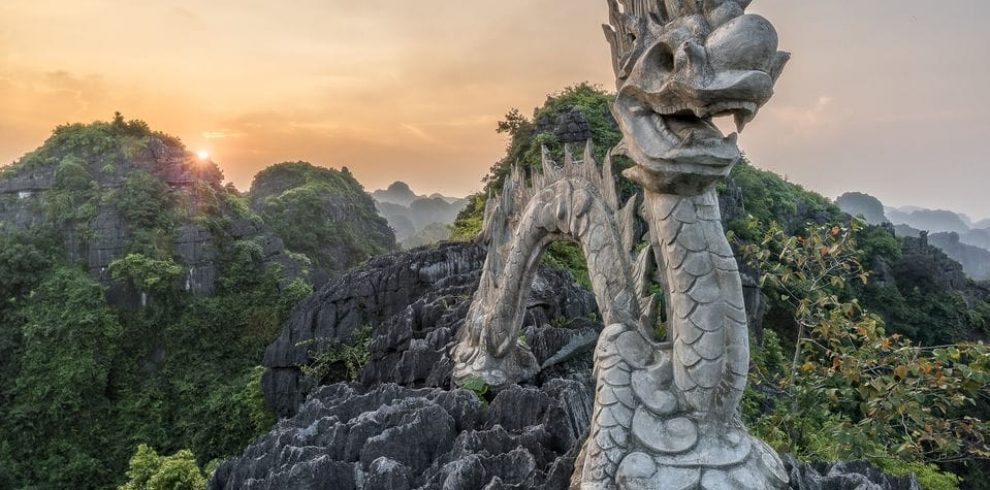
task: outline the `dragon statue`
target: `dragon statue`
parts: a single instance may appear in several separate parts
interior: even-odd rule
[[[518,167],[507,180],[501,194],[490,196],[486,209],[484,238],[489,251],[481,282],[453,353],[455,384],[476,376],[496,388],[532,378],[541,368],[519,335],[531,283],[545,248],[555,240],[578,242],[587,260],[592,286],[606,326],[595,349],[595,399],[590,433],[577,459],[571,489],[747,490],[788,488],[788,477],[778,456],[769,446],[747,434],[738,414],[749,368],[749,345],[747,321],[737,263],[723,231],[715,187],[740,158],[735,133],[726,137],[712,122],[715,117],[732,116],[740,131],[772,97],[774,85],[790,56],[778,48],[777,32],[764,17],[744,13],[750,0],[608,0],[611,20],[604,30],[612,49],[618,91],[612,109],[624,139],[611,153],[626,155],[636,164],[623,174],[643,191],[620,206],[609,155],[599,172],[589,144],[580,163],[568,152],[559,168],[545,153],[542,170],[528,177]],[[670,338],[654,339],[658,300],[647,291],[655,274],[663,285]],[[647,247],[638,247],[637,214],[648,223]]]

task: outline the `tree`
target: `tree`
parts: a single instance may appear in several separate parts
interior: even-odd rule
[[[986,387],[990,381],[990,350],[982,342],[923,348],[903,337],[886,333],[883,320],[865,309],[846,286],[854,280],[867,282],[868,276],[857,263],[856,226],[809,226],[800,236],[790,236],[772,225],[760,245],[743,245],[743,254],[764,273],[761,282],[769,293],[792,305],[793,323],[799,329],[790,368],[754,369],[754,385],[775,396],[755,396],[771,408],[764,414],[750,414],[755,430],[779,450],[812,460],[869,459],[888,469],[899,458],[901,467],[912,464],[913,471],[927,470],[944,484],[953,478],[930,471],[930,465],[990,458],[990,424],[971,415],[974,404],[987,401]]]
[[[206,478],[197,464],[191,450],[181,450],[171,456],[165,457],[159,456],[157,452],[145,444],[140,444],[130,461],[127,473],[129,481],[117,490],[202,490],[206,484]]]
[[[106,473],[99,463],[108,432],[105,424],[112,406],[105,395],[109,388],[114,359],[118,351],[122,328],[104,301],[102,288],[80,270],[72,268],[55,269],[27,301],[23,314],[20,367],[15,379],[7,418],[0,426],[0,438],[18,449],[13,455],[23,480],[56,488],[86,488],[77,483]]]

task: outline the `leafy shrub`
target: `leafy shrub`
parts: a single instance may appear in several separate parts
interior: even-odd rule
[[[108,268],[113,278],[117,280],[127,280],[136,287],[139,291],[151,293],[166,293],[175,291],[178,285],[178,280],[185,274],[185,269],[170,258],[165,260],[158,260],[139,254],[129,254],[125,257],[111,262]]]
[[[847,297],[849,280],[868,281],[857,259],[856,237],[857,227],[811,226],[800,236],[791,236],[772,226],[760,245],[744,246],[744,252],[764,273],[762,280],[768,293],[790,304],[798,330],[791,367],[770,369],[768,364],[754,371],[753,385],[764,388],[763,392],[751,391],[748,405],[763,404],[771,408],[763,415],[748,411],[754,431],[782,452],[791,452],[805,459],[869,459],[882,465],[893,457],[917,469],[929,464],[990,458],[990,423],[972,416],[970,407],[985,395],[985,388],[990,382],[990,350],[984,344],[962,344],[938,348],[923,348],[898,335],[886,335],[882,319],[864,309],[857,299]],[[935,485],[951,484],[952,477],[935,471],[927,476]]]
[[[206,477],[198,466],[191,451],[187,450],[181,450],[171,456],[163,457],[147,445],[141,444],[130,461],[127,473],[129,481],[117,490],[202,490],[207,485]]]
[[[329,345],[319,347],[318,351],[309,364],[303,367],[302,372],[310,381],[320,384],[325,384],[337,381],[356,380],[361,370],[368,361],[372,330],[370,326],[366,326],[354,333],[353,341],[346,343],[333,343]]]

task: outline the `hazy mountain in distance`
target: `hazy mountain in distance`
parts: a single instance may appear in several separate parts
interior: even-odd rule
[[[863,217],[868,224],[877,225],[888,222],[883,203],[878,199],[870,195],[858,192],[848,192],[836,199],[835,204],[843,211],[855,217]]]
[[[944,210],[933,210],[910,206],[895,208],[885,207],[879,199],[871,195],[857,192],[849,192],[836,199],[835,203],[842,211],[854,216],[863,217],[867,223],[875,225],[889,222],[895,225],[896,236],[920,238],[923,232],[927,232],[926,242],[940,249],[947,255],[961,264],[967,275],[978,280],[990,279],[990,229],[982,229],[968,217],[960,213]],[[980,223],[990,224],[990,220],[984,220]]]
[[[905,224],[917,229],[933,232],[953,232],[964,234],[971,230],[969,218],[958,213],[946,210],[916,209],[909,211],[888,207],[885,211],[888,219],[895,224]]]
[[[403,182],[395,182],[384,190],[377,190],[372,193],[372,197],[377,201],[404,206],[408,206],[414,201],[422,197],[415,194],[407,184]]]
[[[404,182],[395,182],[386,189],[371,193],[380,214],[386,218],[394,231],[397,239],[403,248],[411,248],[441,241],[449,237],[449,233],[442,233],[449,225],[453,223],[457,216],[467,205],[467,199],[446,196],[436,193],[428,196],[418,195]]]
[[[990,250],[962,242],[959,234],[954,232],[939,232],[935,233],[928,233],[924,238],[931,245],[940,249],[951,258],[960,263],[968,276],[976,280],[990,280]],[[902,237],[922,238],[924,232],[908,225],[901,224],[895,226],[895,235]]]

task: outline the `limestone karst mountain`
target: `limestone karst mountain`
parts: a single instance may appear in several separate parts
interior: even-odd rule
[[[876,198],[867,194],[854,192],[844,194],[836,200],[836,204],[845,212],[865,219],[867,223],[874,224],[893,223],[898,236],[918,238],[925,234],[925,243],[941,249],[947,256],[961,264],[967,275],[977,280],[990,280],[990,229],[981,229],[964,215],[950,211],[910,207],[894,208],[886,207]]]
[[[860,217],[864,219],[866,223],[873,225],[879,225],[888,222],[883,204],[879,199],[867,194],[856,192],[850,192],[842,195],[836,199],[835,204],[843,211],[855,217]]]
[[[917,229],[926,230],[932,232],[949,232],[964,233],[972,230],[971,220],[962,214],[947,210],[936,210],[920,208],[898,208],[886,207],[885,212],[889,220],[895,224],[905,224]]]
[[[11,165],[0,168],[0,374],[0,488],[115,488],[138,444],[146,443],[160,449],[188,448],[205,460],[232,455],[271,422],[260,398],[258,366],[264,346],[272,341],[291,307],[311,290],[310,281],[320,282],[374,255],[395,249],[394,237],[360,184],[347,173],[300,164],[278,165],[259,175],[254,194],[244,194],[225,184],[217,164],[188,152],[179,140],[118,116],[113,121],[60,126],[43,145]]]
[[[395,182],[385,190],[379,190],[372,193],[379,211],[388,221],[403,248],[409,249],[447,239],[449,234],[445,227],[453,223],[457,216],[467,205],[467,200],[435,194],[428,196],[417,195],[404,182]]]
[[[282,242],[264,222],[254,219],[237,191],[224,186],[222,173],[214,162],[197,158],[175,139],[149,130],[142,122],[117,120],[113,122],[59,127],[44,145],[0,173],[0,231],[8,234],[35,233],[48,228],[64,245],[67,261],[82,263],[93,278],[111,289],[111,302],[132,304],[141,291],[130,291],[112,279],[111,263],[128,255],[161,253],[182,269],[181,278],[185,290],[195,295],[210,295],[222,280],[220,259],[228,244],[243,242],[256,243],[267,266],[278,266],[287,281],[303,275],[302,265],[286,253]]]
[[[291,252],[303,255],[310,259],[313,284],[323,284],[332,276],[340,273],[372,256],[396,250],[395,236],[385,220],[375,212],[375,204],[347,168],[339,171],[315,166],[306,162],[287,162],[271,166],[257,174],[248,195],[252,209],[260,215],[285,242],[286,248]]]
[[[408,206],[414,201],[422,197],[414,193],[406,183],[397,181],[392,184],[385,190],[377,190],[371,193],[372,197],[377,201],[404,206]]]

